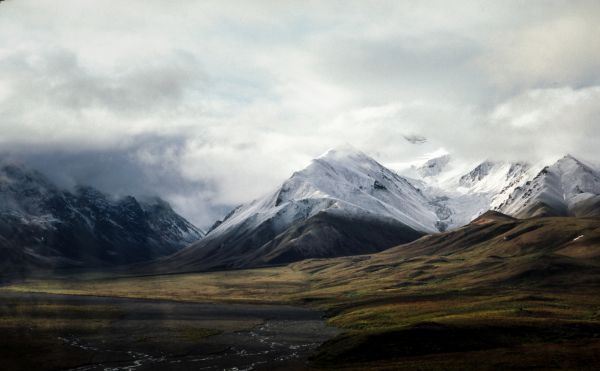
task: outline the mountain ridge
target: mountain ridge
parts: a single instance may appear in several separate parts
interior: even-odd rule
[[[4,275],[20,275],[35,269],[55,269],[73,267],[100,267],[127,264],[170,254],[202,237],[201,231],[175,212],[164,200],[157,198],[142,202],[131,196],[113,198],[90,186],[80,185],[71,191],[60,189],[41,173],[21,165],[6,164],[0,167],[0,246],[3,252],[0,256],[0,266]]]
[[[534,178],[515,190],[506,201],[497,207],[499,211],[520,217],[543,216],[600,216],[600,172],[569,154],[552,164],[543,168]]]

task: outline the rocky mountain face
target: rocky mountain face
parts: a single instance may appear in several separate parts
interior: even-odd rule
[[[468,173],[460,177],[459,181],[459,185],[466,187],[471,187],[475,185],[480,182],[489,175],[497,164],[493,162],[489,161],[485,161],[480,164]]]
[[[411,179],[412,183],[419,186],[435,207],[440,220],[438,224],[450,229],[462,226],[488,210],[495,210],[516,217],[549,216],[600,216],[600,170],[568,154],[549,166],[534,165],[524,162],[512,162],[484,161],[467,171],[452,169],[452,163],[446,154],[439,159],[432,159],[422,165],[444,163],[442,170],[433,175],[421,176]]]
[[[117,199],[112,198],[91,187],[82,186],[70,191],[60,189],[40,173],[21,166],[4,165],[0,169],[0,263],[3,273],[39,268],[80,267],[93,267],[110,266],[148,260],[170,254],[202,237],[202,232],[182,217],[175,213],[165,201],[158,199],[142,201],[130,196]]]
[[[591,166],[571,156],[567,155],[551,165],[543,168],[535,177],[516,189],[505,201],[498,205],[496,209],[502,212],[519,217],[546,216],[600,216],[600,172]]]
[[[441,173],[449,163],[452,158],[448,155],[444,155],[431,159],[427,161],[422,165],[415,169],[417,173],[418,173],[420,177],[425,178],[435,176]]]
[[[412,173],[411,183],[420,188],[439,218],[437,226],[440,231],[452,229],[465,225],[481,214],[500,205],[517,187],[523,184],[535,174],[536,167],[523,162],[515,162],[485,161],[470,167],[456,167],[451,156],[445,155],[440,157],[428,160],[423,166],[417,168]],[[422,168],[429,168],[428,164],[436,164],[437,171],[423,176]]]

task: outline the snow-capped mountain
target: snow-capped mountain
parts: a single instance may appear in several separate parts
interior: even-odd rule
[[[507,199],[510,194],[519,186],[523,184],[534,175],[537,170],[539,170],[539,166],[523,162],[484,161],[468,173],[462,176],[458,180],[458,191],[463,194],[478,195],[484,195],[489,203],[484,211],[495,208]]]
[[[427,160],[422,166],[413,168],[410,173],[414,178],[409,178],[412,184],[420,189],[434,208],[439,219],[437,225],[440,230],[452,229],[466,224],[488,210],[493,209],[502,203],[512,193],[515,188],[524,183],[534,175],[537,167],[523,162],[514,162],[486,161],[476,164],[457,164],[449,154]]]
[[[136,262],[170,254],[202,237],[202,232],[172,210],[166,202],[157,198],[145,201],[140,201],[130,196],[115,200],[93,188],[84,186],[78,187],[73,192],[60,189],[39,172],[15,165],[0,166],[0,262],[3,273],[37,267],[50,268],[68,266],[100,266]]]
[[[217,222],[204,239],[169,258],[170,264],[187,266],[191,269],[210,269],[255,266],[280,263],[312,257],[327,257],[372,252],[414,239],[423,233],[438,231],[436,225],[439,219],[426,196],[405,179],[361,152],[349,147],[333,149],[313,160],[311,164],[303,170],[295,173],[278,188],[264,197],[239,207],[231,212],[223,221]]]
[[[516,217],[547,216],[553,215],[562,216],[593,216],[600,215],[600,171],[595,167],[568,155],[549,166],[524,162],[484,161],[474,166],[467,172],[452,163],[452,157],[445,155],[429,160],[410,174],[416,174],[416,179],[411,179],[412,184],[421,189],[423,193],[435,207],[439,218],[439,226],[451,229],[464,225],[488,210],[495,210]],[[424,172],[423,169],[440,169],[432,172]]]
[[[570,155],[566,155],[550,166],[544,167],[533,179],[518,187],[502,202],[495,207],[498,211],[519,217],[544,216],[600,216],[600,172],[590,165],[586,164]]]
[[[323,210],[334,213],[352,214],[358,216],[376,217],[380,216],[395,219],[415,229],[428,232],[435,231],[436,216],[427,205],[427,198],[406,180],[363,153],[350,147],[344,147],[331,150],[317,158],[305,169],[295,173],[274,192],[237,210],[221,225],[211,233],[218,233],[246,219],[250,215],[257,215],[253,220],[258,223],[277,215],[280,223],[285,225],[299,218],[309,217]]]

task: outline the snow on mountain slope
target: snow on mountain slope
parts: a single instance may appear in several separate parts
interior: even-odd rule
[[[533,165],[523,162],[497,162],[485,161],[474,169],[469,173],[460,178],[459,183],[459,190],[464,194],[483,194],[487,195],[490,201],[488,206],[490,209],[502,203],[514,190],[518,186],[524,184],[527,180],[532,178],[535,174],[540,169],[540,165]]]
[[[511,215],[524,217],[550,215],[597,215],[598,211],[596,207],[600,201],[600,173],[596,169],[568,154],[553,164],[542,169],[532,180],[517,188],[502,202],[495,208],[499,211]]]
[[[435,232],[438,218],[433,207],[425,196],[409,182],[363,153],[350,147],[333,149],[313,160],[309,166],[295,173],[278,188],[264,197],[236,208],[222,221],[216,223],[203,240],[164,260],[161,264],[175,270],[190,269],[221,269],[260,266],[316,257],[328,257],[372,252],[416,239],[425,232]]]
[[[295,173],[274,192],[234,211],[232,215],[208,235],[214,235],[225,231],[233,226],[246,222],[251,227],[276,216],[277,225],[286,226],[298,219],[305,219],[323,210],[338,213],[343,213],[365,217],[386,217],[395,219],[417,230],[428,232],[436,231],[435,225],[437,218],[424,195],[409,182],[361,152],[351,148],[342,148],[331,150],[317,158],[305,169]]]
[[[510,195],[525,187],[542,166],[519,162],[486,161],[475,164],[455,163],[452,157],[445,154],[442,158],[429,159],[423,166],[410,169],[415,178],[405,178],[388,169],[363,153],[351,148],[343,148],[330,151],[314,160],[308,167],[295,173],[278,188],[264,197],[234,209],[225,219],[216,223],[204,239],[160,261],[160,269],[171,271],[190,271],[255,267],[286,263],[308,258],[321,258],[366,253],[383,249],[413,240],[423,233],[430,233],[461,227],[497,205],[505,205]],[[576,201],[594,194],[596,185],[591,169],[561,165],[567,183],[561,187]],[[599,209],[600,199],[589,196],[599,204],[586,203],[580,212]],[[560,192],[553,191],[557,198]]]
[[[48,268],[71,266],[105,266],[146,260],[170,254],[202,237],[202,232],[172,210],[166,202],[157,198],[141,201],[129,196],[117,199],[108,196],[91,187],[81,186],[72,191],[61,190],[40,173],[22,166],[6,165],[0,167],[0,247],[4,252],[0,257],[0,270],[7,274],[11,272],[25,272],[29,268],[41,267]]]
[[[441,170],[411,180],[412,184],[421,189],[423,193],[434,207],[439,218],[438,227],[442,230],[455,228],[466,224],[488,210],[492,209],[506,200],[514,189],[532,177],[538,167],[522,162],[513,163],[496,161],[487,161],[477,164],[456,164],[448,154],[440,157],[428,160],[424,165],[417,169],[417,173],[424,173],[418,169],[432,168],[431,164],[437,164],[433,168],[441,168]],[[437,166],[442,163],[443,167]]]

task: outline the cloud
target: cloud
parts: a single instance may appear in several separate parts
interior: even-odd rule
[[[381,1],[367,6],[363,1],[294,2],[240,1],[165,2],[156,0],[111,3],[71,0],[24,0],[2,2],[0,14],[0,153],[11,153],[41,168],[66,185],[82,181],[116,193],[158,193],[171,201],[179,211],[204,227],[230,207],[260,196],[327,149],[348,142],[390,165],[407,163],[444,149],[454,157],[471,161],[486,158],[546,159],[569,152],[593,159],[598,157],[598,52],[597,44],[600,10],[595,1],[440,1]]]
[[[358,92],[364,92],[366,96],[360,97],[364,101],[370,101],[374,98],[402,100],[427,99],[439,101],[455,101],[459,99],[478,99],[488,83],[479,71],[472,68],[471,61],[478,55],[480,47],[474,39],[446,31],[442,31],[416,35],[410,35],[394,30],[388,34],[369,37],[362,35],[351,38],[346,36],[322,42],[315,53],[320,56],[318,68],[325,79]]]
[[[36,50],[19,50],[5,54],[0,60],[0,114],[3,118],[0,124],[4,134],[1,140],[6,143],[15,142],[37,142],[57,145],[66,142],[73,144],[82,139],[84,143],[105,145],[120,136],[127,136],[168,127],[166,120],[183,107],[186,95],[203,90],[205,82],[204,76],[193,56],[184,52],[174,52],[155,61],[150,61],[140,66],[120,65],[104,73],[91,70],[82,65],[74,52],[65,49],[40,47]]]
[[[600,49],[595,46],[600,36],[600,4],[596,2],[575,2],[574,6],[562,8],[560,12],[553,13],[547,18],[535,19],[514,29],[504,29],[492,35],[483,54],[479,57],[478,62],[488,72],[493,83],[504,89],[543,87],[554,87],[566,85],[578,87],[600,84]]]
[[[413,135],[403,135],[404,139],[410,143],[415,144],[422,144],[426,142],[427,140],[427,138],[423,136],[417,135],[411,134]]]
[[[191,179],[182,175],[180,160],[186,139],[181,137],[166,137],[145,136],[132,138],[127,148],[113,149],[62,150],[57,148],[40,151],[31,151],[24,148],[7,152],[0,152],[0,157],[17,163],[23,163],[44,173],[55,183],[62,188],[69,189],[81,184],[92,185],[115,196],[133,195],[141,198],[157,195],[169,201],[173,207],[199,226],[205,227],[211,224],[216,216],[225,213],[232,205],[216,202],[215,197],[218,193],[215,183],[208,178],[200,179]]]
[[[539,89],[530,90],[516,96],[497,106],[490,116],[491,131],[496,133],[495,140],[499,140],[505,150],[513,157],[524,154],[537,158],[548,159],[570,153],[595,161],[599,155],[597,142],[600,137],[600,86],[592,86],[587,88],[575,89],[571,88]]]

